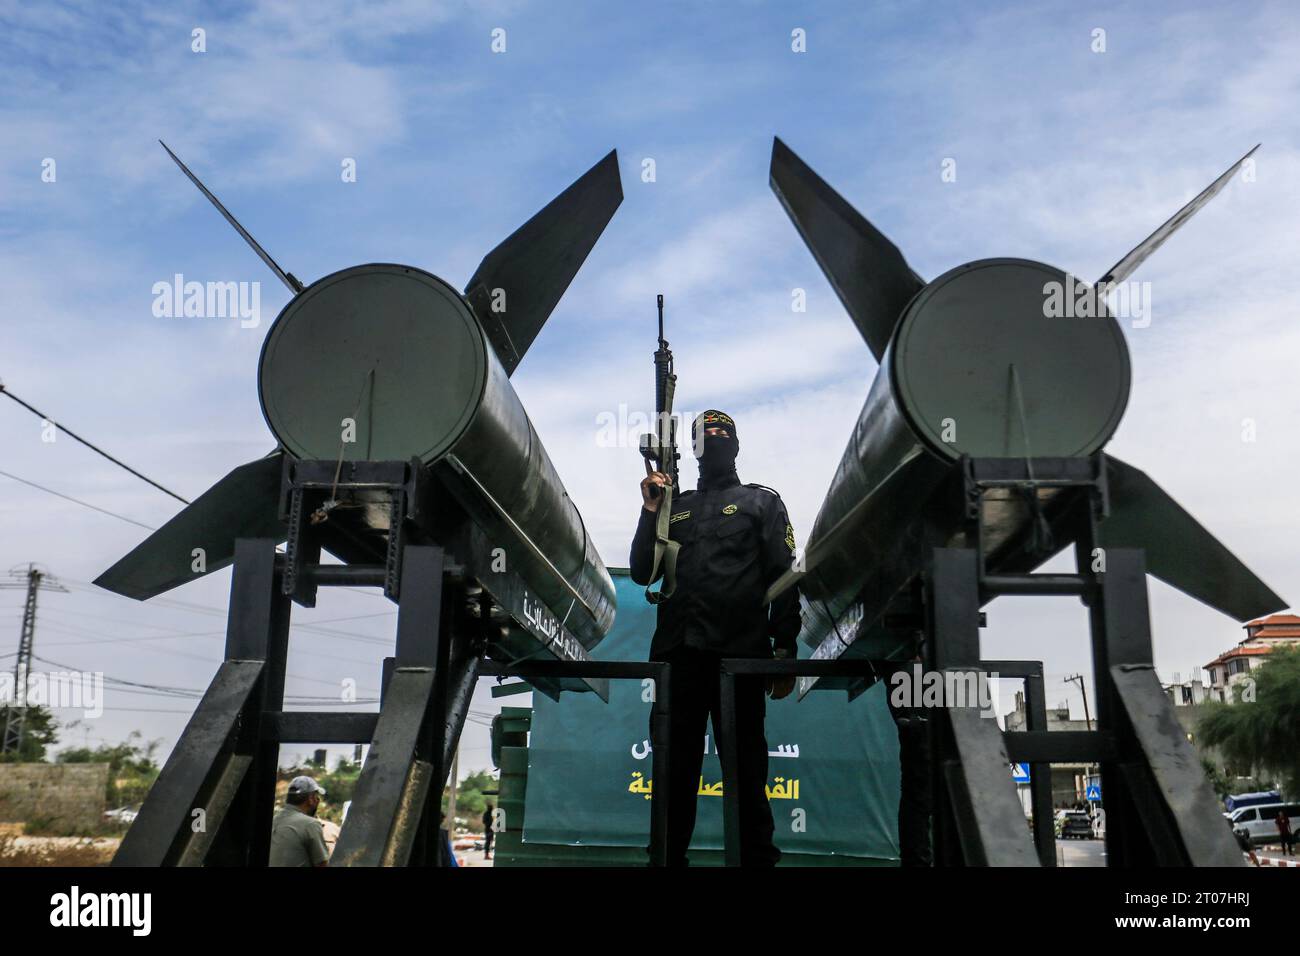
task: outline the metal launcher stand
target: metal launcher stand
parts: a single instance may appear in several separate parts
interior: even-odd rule
[[[930,721],[935,814],[933,836],[938,865],[1032,865],[1049,860],[1049,785],[1043,786],[1052,762],[1099,762],[1107,815],[1106,846],[1109,866],[1229,866],[1243,863],[1197,758],[1179,724],[1154,670],[1143,550],[1104,547],[1104,521],[1108,508],[1104,459],[1099,455],[1084,459],[967,459],[961,464],[967,523],[965,548],[935,547],[924,579],[926,664],[933,671],[994,674],[1028,679],[1032,730],[1005,734],[975,707],[946,706]],[[996,596],[1078,596],[1089,611],[1096,699],[1096,730],[1047,733],[1042,695],[1033,693],[1042,671],[1022,662],[980,661],[980,607]],[[1077,570],[1073,574],[1019,573],[989,573],[986,567],[984,505],[990,491],[1019,488],[1037,498],[1038,489],[1058,489],[1071,517]],[[1036,853],[1007,768],[1011,761],[1030,763],[1035,789]]]
[[[440,833],[441,797],[478,676],[507,674],[542,680],[577,678],[650,678],[656,681],[656,701],[667,701],[668,666],[558,660],[491,661],[486,614],[475,616],[468,609],[487,595],[474,596],[463,567],[437,542],[437,484],[417,462],[287,462],[280,505],[290,531],[283,555],[270,539],[241,539],[236,542],[225,658],[113,859],[114,866],[268,865],[279,747],[288,743],[371,744],[331,861],[332,866],[440,865],[444,858]],[[380,586],[399,605],[394,654],[383,662],[380,713],[288,711],[283,706],[291,601],[311,608],[319,586]],[[344,522],[314,521],[343,499],[388,511],[388,534],[368,543]],[[666,801],[652,795],[651,863],[663,865]],[[322,539],[327,537],[331,552],[382,555],[382,561],[320,564]],[[667,747],[654,752],[656,778],[667,779]],[[665,705],[656,704],[656,720],[666,721]]]
[[[1099,528],[1108,510],[1103,457],[1069,459],[964,459],[956,483],[963,515],[964,547],[949,546],[951,523],[939,516],[924,537],[928,560],[913,612],[899,616],[922,631],[926,670],[950,673],[965,685],[978,674],[1025,681],[1029,730],[1005,733],[975,705],[934,707],[928,719],[933,858],[936,865],[1055,865],[1050,770],[1052,762],[1099,762],[1107,815],[1106,846],[1110,866],[1237,866],[1243,863],[1210,786],[1156,676],[1153,661],[1143,551],[1103,547]],[[980,608],[995,596],[1078,596],[1089,612],[1097,700],[1095,730],[1048,733],[1041,661],[982,661],[978,631],[985,621]],[[998,574],[986,569],[988,534],[983,515],[988,494],[1008,491],[1032,495],[1037,509],[1039,489],[1055,492],[1049,506],[1062,508],[1078,565],[1074,574],[1030,573],[1046,555],[1001,556],[1022,542],[999,542]],[[723,660],[721,676],[722,726],[718,729],[725,780],[736,780],[734,695],[736,675],[860,677],[872,683],[881,672],[867,660]],[[739,803],[733,787],[724,786],[724,823],[727,865],[739,865]],[[1029,763],[1034,817],[1032,836],[1009,772],[1010,762]],[[1097,558],[1104,560],[1104,570],[1092,570]]]

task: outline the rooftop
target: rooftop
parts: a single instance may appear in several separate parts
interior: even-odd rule
[[[1261,647],[1240,645],[1221,655],[1213,661],[1206,665],[1207,668],[1226,662],[1230,659],[1247,656],[1256,656],[1267,655],[1273,650],[1269,647]]]
[[[1296,626],[1300,627],[1300,616],[1289,614],[1274,614],[1267,617],[1250,621],[1246,623],[1243,627],[1248,628],[1258,626]]]

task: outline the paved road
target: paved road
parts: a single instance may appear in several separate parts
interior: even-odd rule
[[[1080,840],[1076,839],[1062,840],[1057,839],[1056,843],[1057,865],[1068,867],[1102,867],[1106,865],[1106,859],[1104,841],[1098,839]]]

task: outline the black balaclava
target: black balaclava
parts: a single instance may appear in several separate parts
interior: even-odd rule
[[[734,419],[726,413],[715,409],[709,409],[697,416],[692,427],[693,450],[698,460],[699,468],[698,490],[703,491],[718,487],[727,487],[739,483],[735,466],[739,447]],[[706,428],[725,428],[729,433],[727,437],[704,434]]]

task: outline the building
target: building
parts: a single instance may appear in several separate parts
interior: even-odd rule
[[[1161,684],[1175,708],[1175,717],[1200,758],[1212,766],[1221,774],[1245,785],[1250,782],[1232,776],[1226,756],[1217,749],[1205,746],[1200,740],[1197,727],[1204,712],[1201,706],[1213,702],[1232,702],[1249,699],[1251,674],[1265,663],[1274,647],[1300,644],[1300,617],[1292,614],[1276,614],[1268,617],[1251,621],[1244,625],[1245,637],[1234,647],[1207,664],[1203,670],[1207,677],[1199,675],[1184,677],[1175,673],[1171,682]]]
[[[1097,770],[1095,765],[1082,763],[1051,763],[1052,808],[1070,808],[1085,802],[1089,775]],[[1083,731],[1093,729],[1085,720],[1071,719],[1069,707],[1063,704],[1056,708],[1046,708],[1046,724],[1048,732],[1063,731]],[[1005,731],[1010,732],[1028,731],[1028,719],[1024,691],[1016,691],[1014,695],[1015,705],[1014,710],[1003,717]],[[1017,790],[1027,816],[1031,814],[1032,806],[1028,783],[1018,783]]]
[[[1161,685],[1175,707],[1194,707],[1210,699],[1210,688],[1202,676],[1182,678],[1176,672],[1171,683]]]
[[[1248,683],[1252,672],[1267,661],[1267,657],[1275,647],[1300,644],[1300,617],[1292,614],[1275,614],[1265,618],[1253,620],[1243,626],[1247,636],[1236,646],[1205,666],[1209,676],[1208,699],[1230,703],[1239,698],[1245,690],[1241,685]]]

